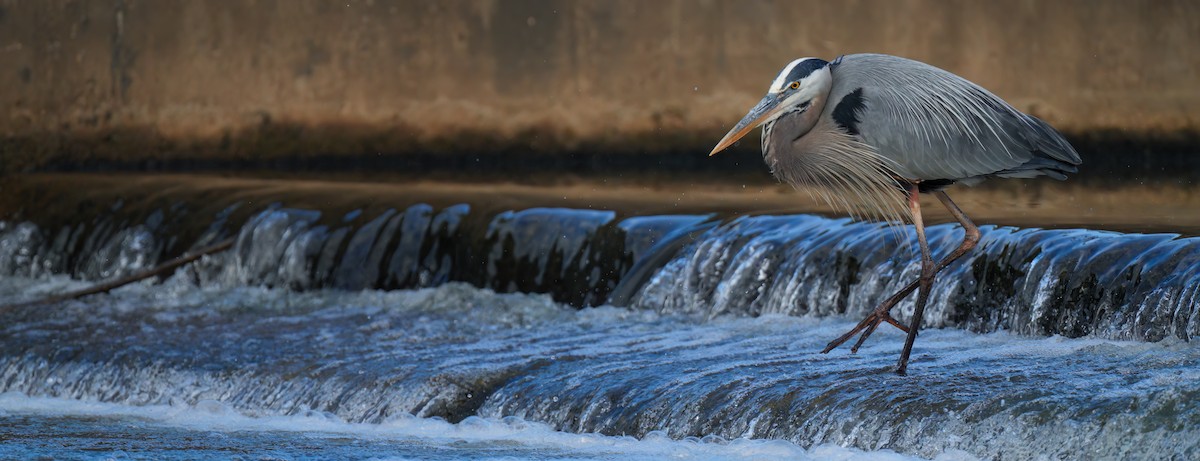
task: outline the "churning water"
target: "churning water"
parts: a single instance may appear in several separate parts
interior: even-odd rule
[[[235,237],[234,249],[205,258],[160,281],[146,281],[80,300],[5,308],[0,314],[0,452],[16,458],[43,452],[59,457],[216,458],[247,455],[292,458],[508,459],[863,459],[1200,458],[1200,350],[1188,341],[1200,333],[1200,239],[1172,235],[985,227],[981,246],[939,277],[907,378],[892,374],[902,341],[899,331],[882,329],[858,352],[817,353],[884,297],[917,275],[910,244],[884,226],[804,215],[743,217],[729,220],[690,215],[619,218],[612,211],[529,209],[484,216],[463,205],[441,209],[419,205],[374,216],[346,215],[331,225],[315,211],[273,208],[237,224],[219,215],[193,246]],[[0,223],[0,299],[16,304],[155,265],[178,232],[161,212],[140,223],[106,219],[50,230],[28,223]],[[930,229],[931,244],[941,253],[956,245],[962,231],[941,224]]]

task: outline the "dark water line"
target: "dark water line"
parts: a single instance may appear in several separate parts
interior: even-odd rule
[[[770,184],[774,182],[760,158],[757,139],[747,138],[726,155],[711,157],[703,155],[715,140],[705,140],[694,133],[668,138],[659,133],[648,139],[634,139],[601,145],[578,145],[567,149],[546,146],[542,149],[531,148],[538,136],[531,134],[529,139],[478,139],[472,148],[397,151],[377,143],[378,139],[332,134],[332,145],[355,145],[346,152],[311,152],[311,145],[321,143],[322,134],[316,133],[307,145],[296,145],[294,140],[305,127],[278,126],[253,135],[267,140],[255,144],[257,156],[230,153],[224,144],[189,148],[171,145],[171,154],[119,161],[122,156],[113,154],[100,161],[96,155],[61,155],[74,149],[90,153],[89,143],[106,150],[120,151],[106,139],[54,140],[42,147],[37,140],[15,140],[16,145],[26,144],[25,150],[47,149],[54,160],[35,169],[47,172],[206,172],[257,174],[269,176],[341,173],[353,177],[377,177],[470,180],[502,179],[539,183],[563,181],[564,177],[661,178],[695,177],[707,182],[724,181],[739,183]],[[1099,186],[1131,184],[1197,185],[1193,172],[1200,168],[1200,133],[1187,131],[1161,134],[1129,133],[1116,130],[1098,130],[1067,135],[1085,161],[1071,182]],[[154,133],[122,133],[116,137],[135,144],[135,150],[145,152],[145,145],[161,144]],[[279,152],[264,154],[261,150],[277,143]],[[407,139],[401,145],[412,145]]]

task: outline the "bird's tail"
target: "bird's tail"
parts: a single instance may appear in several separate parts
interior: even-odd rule
[[[1025,126],[1020,133],[1028,145],[1033,156],[1030,160],[1019,166],[994,173],[990,176],[1006,178],[1030,178],[1043,175],[1061,180],[1065,179],[1067,174],[1072,174],[1077,172],[1082,160],[1078,153],[1062,134],[1045,122],[1035,117],[1023,114]]]

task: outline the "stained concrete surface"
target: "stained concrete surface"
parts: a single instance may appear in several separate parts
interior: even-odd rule
[[[0,171],[23,171],[53,162],[103,162],[137,159],[209,158],[234,159],[295,155],[500,150],[569,151],[580,148],[644,151],[703,150],[754,103],[781,66],[799,55],[833,58],[839,54],[872,51],[918,58],[968,77],[1068,133],[1104,130],[1146,134],[1196,132],[1200,91],[1200,3],[1184,0],[945,1],[941,0],[775,1],[540,1],[297,0],[287,1],[0,0],[0,135],[4,136]]]

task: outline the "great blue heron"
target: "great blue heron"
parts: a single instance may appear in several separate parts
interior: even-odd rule
[[[920,277],[887,299],[850,331],[829,343],[824,352],[828,352],[861,332],[852,352],[884,321],[908,332],[896,371],[903,376],[934,279],[939,271],[974,247],[981,232],[941,189],[955,183],[972,185],[990,177],[1029,178],[1044,175],[1060,180],[1075,172],[1082,159],[1062,135],[1043,121],[1019,111],[981,87],[947,71],[913,60],[881,54],[846,55],[831,62],[816,58],[801,58],[789,63],[772,83],[766,96],[719,142],[710,155],[720,152],[756,127],[762,125],[762,153],[774,176],[794,186],[812,186],[825,201],[856,216],[897,222],[907,216],[914,224],[921,252]],[[966,231],[962,243],[935,265],[927,245],[918,197],[920,193],[933,193]],[[910,327],[891,317],[891,308],[919,287]]]

